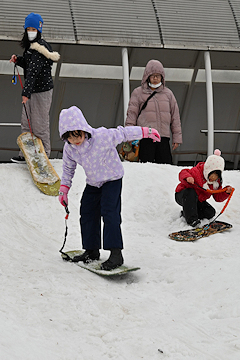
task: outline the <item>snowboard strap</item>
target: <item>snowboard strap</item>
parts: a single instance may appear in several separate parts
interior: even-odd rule
[[[204,225],[204,230],[208,229],[212,223],[214,223],[219,216],[224,212],[232,196],[234,191],[235,191],[235,188],[232,187],[232,190],[223,208],[219,214],[209,223],[205,226]],[[222,193],[226,191],[227,187],[221,188],[223,189],[215,190],[205,189],[201,187],[198,184],[197,186],[199,187],[204,190],[205,190],[209,193],[214,194],[218,193]]]
[[[65,228],[64,241],[62,246],[60,250],[58,251],[66,257],[65,260],[70,261],[72,260],[70,256],[66,253],[62,251],[66,243],[66,242],[68,231],[67,221],[70,213],[67,205],[65,201],[63,202],[65,206],[66,215],[65,218]]]
[[[31,127],[30,120],[27,112],[26,105],[23,103],[24,108],[26,115],[28,123],[29,128],[31,135],[33,143],[35,147],[35,152],[37,155],[36,147],[34,142],[33,133]],[[19,79],[20,85],[21,83],[21,87],[23,90],[23,86],[21,78],[16,64],[15,62],[14,69],[14,77],[15,75],[15,68],[16,68]]]
[[[203,190],[209,193],[214,194],[226,192],[227,188],[227,186],[221,189],[216,190],[206,189],[203,188],[197,184],[194,185],[196,185]],[[210,223],[209,224],[209,225],[215,221],[225,210],[232,196],[234,191],[235,191],[235,188],[232,187],[232,190],[223,208],[217,217]]]
[[[232,189],[231,193],[230,193],[228,198],[222,210],[221,211],[214,220],[209,223],[208,225],[212,224],[225,210],[232,196],[234,191],[235,191],[235,188],[232,188]],[[226,189],[225,187],[224,189]]]
[[[194,183],[194,185],[207,192],[211,194],[213,194],[222,193],[226,191],[227,187],[227,186],[221,189],[212,190],[210,189],[206,189],[197,184]]]

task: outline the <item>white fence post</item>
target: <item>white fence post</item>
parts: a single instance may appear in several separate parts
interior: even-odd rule
[[[123,80],[123,103],[124,115],[124,119],[123,123],[125,124],[126,117],[127,113],[127,111],[130,95],[129,76],[129,69],[128,52],[127,48],[122,48],[122,62]]]
[[[207,51],[204,54],[205,66],[206,84],[207,104],[207,111],[208,131],[208,145],[207,154],[208,156],[213,154],[214,148],[214,121],[213,100],[213,90],[212,81],[211,66],[210,53],[211,52]]]

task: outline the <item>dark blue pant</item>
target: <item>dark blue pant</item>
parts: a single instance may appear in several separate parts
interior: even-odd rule
[[[101,216],[103,219],[103,249],[108,250],[114,248],[123,249],[123,244],[121,230],[120,223],[121,225],[121,201],[122,179],[111,181],[104,184],[99,188],[91,186],[87,184],[82,196],[80,210],[80,220],[82,240],[82,248],[90,250],[101,248]]]

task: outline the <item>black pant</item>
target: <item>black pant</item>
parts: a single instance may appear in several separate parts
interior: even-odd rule
[[[139,159],[141,163],[149,162],[161,164],[172,164],[172,158],[170,146],[169,141],[170,139],[166,137],[162,137],[160,142],[153,142],[153,140],[149,138],[140,140]]]
[[[183,215],[188,223],[190,223],[195,220],[200,219],[205,219],[203,218],[211,219],[215,214],[216,213],[214,208],[208,203],[206,201],[200,202],[197,195],[196,191],[192,188],[188,188],[176,193],[175,194],[175,199],[178,204],[183,207]]]
[[[98,188],[87,184],[82,196],[80,210],[80,220],[82,239],[82,248],[92,250],[101,248],[101,218],[102,216],[104,225],[103,230],[103,249],[108,250],[114,248],[123,249],[123,244],[121,230],[120,226],[121,222],[121,199],[122,179],[110,181],[102,185],[102,187]]]

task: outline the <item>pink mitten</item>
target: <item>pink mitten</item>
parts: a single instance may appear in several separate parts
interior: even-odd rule
[[[66,206],[67,204],[68,206],[68,199],[67,195],[69,190],[69,187],[65,185],[61,185],[60,187],[59,194],[59,201],[65,208]],[[65,201],[65,205],[64,203]]]
[[[156,129],[149,127],[150,128],[146,127],[142,127],[143,138],[151,138],[155,143],[155,141],[160,142],[161,140],[160,135]]]

